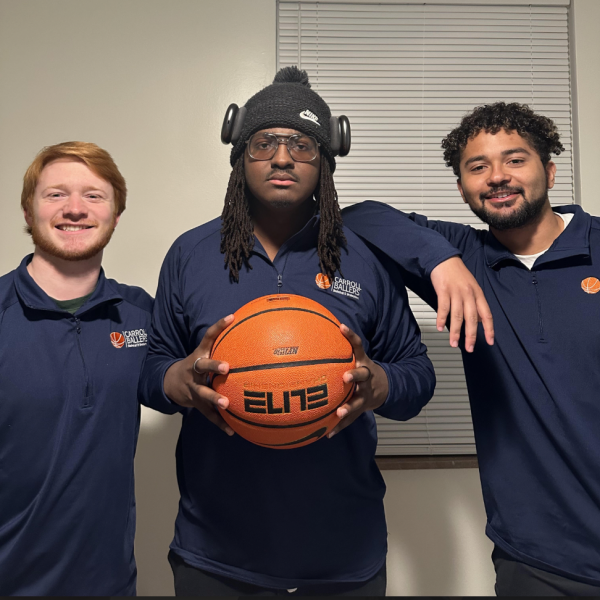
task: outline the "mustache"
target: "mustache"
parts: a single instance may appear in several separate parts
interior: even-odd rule
[[[520,187],[500,186],[502,187],[495,188],[491,191],[486,193],[480,193],[480,200],[484,201],[493,197],[495,197],[499,194],[505,193],[510,194],[523,194],[524,190]]]

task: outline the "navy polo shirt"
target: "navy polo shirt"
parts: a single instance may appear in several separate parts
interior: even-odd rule
[[[329,289],[321,289],[316,281],[320,271],[317,250],[319,220],[317,216],[283,245],[272,263],[257,239],[250,260],[251,269],[241,269],[239,283],[232,283],[221,252],[220,218],[181,235],[169,251],[161,271],[149,342],[149,353],[140,383],[140,395],[144,404],[167,413],[179,411],[184,415],[176,453],[178,479],[181,496],[172,549],[192,566],[256,585],[284,589],[319,583],[363,581],[373,576],[384,564],[387,547],[383,500],[385,486],[374,459],[377,440],[375,417],[369,410],[332,439],[323,438],[302,448],[286,450],[271,449],[252,444],[238,435],[229,437],[195,409],[184,409],[170,402],[163,392],[163,378],[169,366],[193,353],[211,324],[258,297],[279,292],[302,295],[322,304],[361,337],[367,354],[381,364],[389,380],[389,398],[376,412],[390,418],[404,420],[415,416],[432,396],[434,385],[433,369],[420,338],[418,327],[409,309],[406,292],[399,275],[392,281],[376,257],[356,235],[345,229],[348,245],[342,255],[342,274]]]
[[[462,354],[471,406],[487,522],[486,535],[509,555],[526,564],[592,585],[600,584],[600,294],[586,292],[582,283],[590,277],[600,279],[600,220],[574,205],[554,208],[558,213],[574,213],[571,223],[529,270],[488,231],[448,222],[430,221],[418,214],[407,215],[378,202],[365,202],[343,210],[345,224],[403,266],[406,283],[435,307],[435,293],[427,277],[433,267],[457,250],[485,293],[494,318],[495,344],[488,347],[480,324],[475,352]],[[425,263],[416,267],[414,257],[406,257],[406,246],[397,239],[419,240],[421,231],[420,247],[426,246]]]
[[[140,288],[126,286],[105,278],[102,270],[95,290],[87,302],[73,314],[58,308],[55,302],[35,283],[27,271],[28,255],[17,269],[0,279],[0,595],[44,595],[135,595],[136,573],[134,554],[135,511],[133,462],[139,426],[138,379],[146,351],[146,339],[153,299]]]

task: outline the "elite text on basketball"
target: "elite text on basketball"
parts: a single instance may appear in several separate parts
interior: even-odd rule
[[[328,404],[328,391],[327,384],[317,386],[287,391],[277,392],[277,398],[274,398],[274,392],[270,391],[264,392],[258,391],[244,390],[244,408],[246,413],[273,414],[287,414],[291,412],[292,401],[299,403],[299,410],[304,411],[316,409]]]

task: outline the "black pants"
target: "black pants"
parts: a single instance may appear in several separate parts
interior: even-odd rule
[[[171,550],[168,555],[168,559],[173,571],[176,596],[270,596],[283,595],[291,597],[296,596],[352,596],[375,597],[385,596],[386,588],[386,569],[385,564],[376,575],[367,581],[347,583],[314,585],[298,588],[292,592],[285,589],[266,588],[207,572],[187,564],[181,557]]]
[[[496,546],[492,554],[492,558],[496,572],[496,579],[495,590],[497,596],[600,596],[600,587],[583,583],[532,567],[516,560]]]

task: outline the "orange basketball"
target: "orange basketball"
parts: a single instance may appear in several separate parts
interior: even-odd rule
[[[582,281],[581,286],[583,290],[587,293],[592,294],[597,294],[600,290],[600,282],[597,278],[593,277],[588,277]]]
[[[347,384],[342,381],[343,372],[354,368],[355,361],[351,345],[339,329],[339,322],[332,313],[315,301],[296,295],[272,295],[259,298],[245,305],[236,312],[234,322],[216,339],[210,358],[229,362],[230,370],[226,376],[216,375],[213,380],[213,388],[230,400],[228,410],[220,411],[227,423],[242,437],[261,446],[283,449],[296,448],[316,441],[332,430],[339,421],[335,411],[353,395],[354,383]]]

